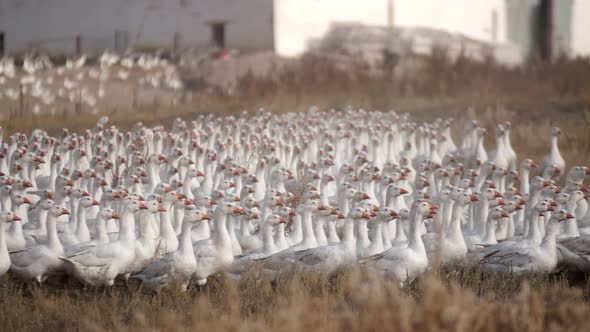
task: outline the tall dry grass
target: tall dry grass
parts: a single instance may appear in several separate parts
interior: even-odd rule
[[[239,282],[225,279],[220,275],[210,278],[208,285],[201,289],[192,289],[185,293],[166,291],[156,296],[119,287],[106,291],[94,289],[51,287],[25,289],[14,281],[5,279],[0,284],[0,325],[4,331],[45,330],[189,330],[292,331],[311,330],[334,331],[374,331],[381,330],[404,331],[530,331],[584,330],[590,322],[590,288],[586,280],[574,286],[563,276],[550,276],[533,274],[521,276],[484,273],[476,268],[456,267],[431,273],[401,290],[391,281],[378,278],[355,268],[329,275],[293,271],[284,273],[274,282],[260,274],[256,266],[252,266]]]

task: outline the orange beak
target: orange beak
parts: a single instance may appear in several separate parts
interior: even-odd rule
[[[11,219],[11,221],[21,221],[21,218],[19,217],[15,214],[14,213]]]
[[[96,206],[100,205],[98,201],[97,200],[93,200],[92,205]]]
[[[111,215],[111,218],[114,219],[120,219],[120,217],[117,213],[113,212]]]
[[[160,204],[158,204],[158,212],[166,212],[167,210]]]

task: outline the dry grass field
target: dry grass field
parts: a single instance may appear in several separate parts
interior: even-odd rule
[[[581,331],[590,324],[590,285],[585,281],[579,280],[573,284],[564,276],[529,275],[519,276],[484,273],[476,268],[454,267],[427,274],[411,285],[401,290],[392,282],[367,275],[360,269],[352,269],[329,275],[314,274],[299,272],[283,273],[275,283],[257,273],[256,265],[238,282],[225,279],[220,275],[209,279],[209,285],[201,289],[192,288],[186,293],[164,292],[156,296],[120,287],[111,290],[83,289],[73,286],[66,288],[25,288],[10,280],[3,280],[0,287],[0,323],[4,331],[41,330],[45,331],[80,330],[171,330],[292,331],[311,330],[334,331],[374,331],[386,329],[393,331],[554,331],[562,330]]]
[[[400,291],[392,282],[367,275],[360,269],[354,268],[331,275],[285,272],[275,283],[259,275],[254,265],[241,281],[224,280],[222,274],[210,279],[209,286],[184,293],[165,292],[156,296],[118,286],[111,290],[83,289],[78,286],[30,288],[22,286],[8,276],[0,281],[0,327],[4,331],[45,330],[172,330],[293,331],[310,330],[333,331],[531,331],[586,330],[590,324],[590,280],[585,276],[557,275],[506,275],[485,273],[473,267],[447,267],[439,271],[432,271]],[[422,66],[409,76],[371,75],[363,63],[345,70],[320,59],[309,57],[275,77],[267,79],[246,78],[239,84],[238,95],[226,96],[195,93],[192,102],[174,109],[144,108],[109,113],[114,124],[128,129],[136,120],[149,124],[168,124],[175,117],[191,118],[197,111],[225,115],[263,107],[274,112],[304,111],[312,104],[322,108],[339,108],[351,105],[371,110],[410,112],[416,121],[428,121],[442,116],[455,118],[455,135],[457,142],[465,120],[476,119],[493,133],[495,122],[510,120],[513,124],[512,141],[520,159],[527,157],[538,159],[548,151],[550,126],[560,126],[565,134],[560,140],[560,149],[568,165],[590,165],[590,60],[559,60],[549,65],[531,65],[517,69],[500,68],[492,63],[478,64],[466,60],[450,63],[440,56],[425,59]],[[54,133],[64,126],[79,130],[93,125],[98,116],[25,116],[8,118],[1,124],[7,134],[39,127]],[[488,134],[486,145],[493,147],[493,134]]]

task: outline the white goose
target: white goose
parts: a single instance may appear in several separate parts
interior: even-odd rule
[[[163,288],[169,286],[171,282],[178,282],[181,290],[186,291],[192,276],[195,272],[197,268],[197,262],[193,250],[193,244],[191,238],[191,228],[194,222],[206,222],[209,218],[207,214],[198,210],[186,210],[182,223],[182,231],[180,235],[180,244],[177,250],[162,257],[151,263],[140,273],[132,277],[142,281],[143,286],[153,291],[158,292]]]
[[[59,206],[53,206],[49,211],[47,223],[48,230],[47,243],[35,246],[24,250],[10,252],[11,266],[11,271],[24,282],[36,281],[40,283],[44,282],[51,275],[59,272],[62,267],[62,263],[59,258],[63,253],[63,248],[59,240],[57,232],[57,218],[62,215],[69,214],[69,211]]]
[[[10,269],[11,262],[6,243],[6,232],[5,234],[6,227],[9,222],[18,221],[21,219],[18,216],[11,212],[4,212],[0,214],[0,278]]]
[[[422,239],[420,229],[420,224],[427,218],[432,218],[435,212],[432,203],[424,201],[417,201],[412,204],[410,215],[410,222],[411,224],[408,243],[399,247],[393,247],[381,254],[370,257],[361,261],[361,263],[367,264],[369,268],[395,278],[399,283],[399,287],[403,286],[406,282],[410,282],[423,273],[428,266],[428,260]]]
[[[554,212],[547,225],[547,229],[545,235],[541,244],[515,250],[503,250],[499,248],[484,256],[481,260],[482,267],[487,270],[498,272],[512,272],[519,273],[528,271],[549,272],[555,269],[557,265],[556,236],[559,232],[559,223],[563,221],[575,217],[564,209]]]
[[[129,200],[124,207],[124,212],[120,221],[121,226],[118,241],[91,246],[72,253],[65,257],[59,257],[64,262],[66,270],[68,274],[85,283],[96,286],[106,285],[107,286],[112,286],[116,277],[130,273],[132,264],[135,258],[135,240],[134,213],[147,209],[146,205],[136,200]]]
[[[560,128],[556,127],[551,127],[550,148],[550,152],[542,159],[539,170],[540,174],[544,174],[550,166],[555,166],[562,170],[565,170],[565,161],[562,156],[559,150],[558,143],[558,137],[561,133]]]
[[[354,223],[364,219],[369,219],[370,215],[366,210],[357,207],[352,209],[345,221],[342,240],[339,244],[319,247],[295,252],[284,257],[284,263],[290,262],[295,263],[299,266],[305,268],[327,272],[333,271],[340,267],[351,264],[356,261],[356,241],[354,235]],[[268,269],[267,265],[264,267]]]
[[[214,213],[213,221],[214,225],[214,234],[212,238],[194,243],[194,252],[197,264],[197,267],[193,277],[199,285],[206,285],[207,277],[231,265],[233,261],[233,256],[230,238],[226,226],[228,214],[238,215],[245,214],[245,210],[228,202],[223,202],[218,204]]]

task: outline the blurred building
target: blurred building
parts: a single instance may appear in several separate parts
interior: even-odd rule
[[[405,45],[420,52],[428,52],[444,43],[455,52],[466,52],[474,55],[484,49],[505,62],[513,63],[537,57],[546,58],[561,54],[590,56],[590,0],[0,0],[0,52],[19,53],[34,51],[70,53],[81,51],[88,53],[99,52],[107,48],[123,52],[129,48],[182,50],[188,48],[235,48],[243,50],[272,50],[282,56],[296,56],[314,49],[339,33],[337,29],[349,31],[356,26],[357,48],[388,48]],[[380,45],[375,44],[374,32],[381,29],[380,35],[385,35]],[[362,38],[364,32],[370,34]]]

